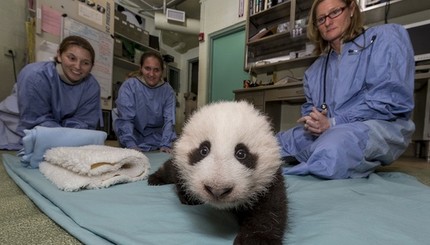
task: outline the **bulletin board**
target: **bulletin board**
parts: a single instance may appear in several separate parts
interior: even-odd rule
[[[113,55],[113,47],[114,41],[110,34],[100,31],[82,23],[66,16],[63,20],[63,24],[62,39],[67,36],[74,35],[80,36],[86,39],[90,42],[94,49],[95,53],[95,63],[91,73],[94,77],[95,76],[99,83],[101,88],[101,97],[104,99],[110,99],[112,92],[112,77]]]

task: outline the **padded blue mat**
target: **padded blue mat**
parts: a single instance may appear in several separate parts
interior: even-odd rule
[[[3,153],[3,162],[8,173],[13,179],[42,211],[76,238],[87,244],[231,244],[238,230],[234,217],[227,212],[216,210],[205,205],[195,206],[182,205],[177,198],[172,185],[154,187],[148,186],[146,181],[118,185],[98,190],[85,190],[77,192],[64,192],[59,190],[52,184],[36,169],[29,169],[22,167],[18,157]],[[287,187],[289,202],[289,230],[285,237],[285,244],[309,244],[313,245],[360,244],[430,244],[430,187],[422,184],[413,177],[402,173],[378,173],[364,179],[334,180],[322,180],[309,176],[287,176]],[[146,154],[151,162],[151,172],[155,171],[169,156],[163,153],[154,152]]]

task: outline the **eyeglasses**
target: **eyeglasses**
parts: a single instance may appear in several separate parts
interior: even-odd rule
[[[345,7],[340,7],[333,10],[326,15],[318,17],[316,19],[314,23],[317,26],[319,26],[325,23],[326,22],[326,18],[329,17],[330,19],[334,19],[341,15],[343,12],[347,7],[348,6],[343,6]]]

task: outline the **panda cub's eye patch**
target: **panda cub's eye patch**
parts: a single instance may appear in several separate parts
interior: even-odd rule
[[[203,141],[199,146],[199,147],[190,152],[188,155],[190,165],[193,165],[197,163],[209,155],[211,147],[211,143],[208,141]]]
[[[248,168],[253,169],[255,169],[257,163],[258,157],[257,155],[251,153],[246,145],[242,143],[240,143],[236,145],[234,153],[235,158],[241,163]]]

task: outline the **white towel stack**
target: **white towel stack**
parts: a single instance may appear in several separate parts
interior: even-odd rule
[[[143,153],[130,149],[126,149],[102,145],[86,145],[88,146],[70,147],[58,147],[47,150],[44,156],[44,160],[39,166],[40,171],[61,190],[68,191],[77,191],[83,189],[92,189],[105,188],[115,184],[138,181],[144,179],[148,176],[150,165],[148,158]]]

